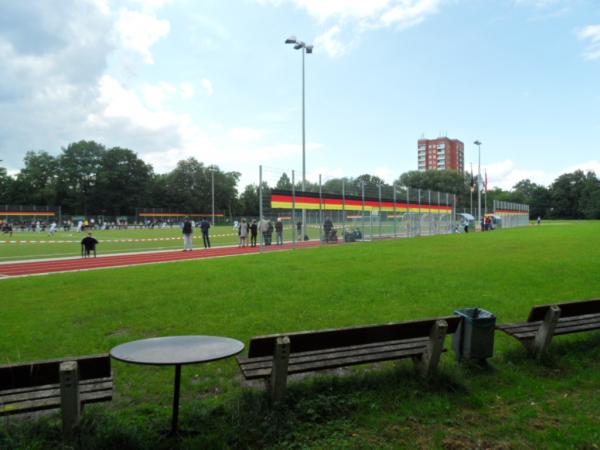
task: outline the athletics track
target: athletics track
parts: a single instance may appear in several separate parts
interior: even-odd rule
[[[261,253],[260,247],[235,247],[215,247],[208,249],[200,249],[189,252],[175,251],[145,252],[100,256],[96,258],[72,258],[50,259],[31,261],[12,262],[0,263],[0,280],[16,276],[24,276],[98,269],[180,261]],[[263,252],[290,250],[296,248],[316,247],[320,245],[320,241],[307,241],[309,242],[287,243],[281,246],[273,245],[262,248]]]

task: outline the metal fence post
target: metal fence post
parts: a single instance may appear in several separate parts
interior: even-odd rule
[[[379,184],[378,187],[378,197],[379,203],[378,220],[378,224],[379,224],[378,228],[379,238],[382,238],[382,230],[381,226],[382,218],[381,212],[382,214],[382,203],[381,188],[381,184]]]
[[[320,173],[319,176],[319,236],[321,244],[323,241],[322,231],[323,219],[323,206],[322,185],[322,177]]]
[[[365,239],[365,231],[364,227],[365,215],[365,199],[364,186],[364,182],[365,181],[361,182],[362,204],[362,236],[363,242]]]
[[[394,237],[395,238],[397,238],[397,219],[396,198],[396,185],[394,184],[392,185],[393,189],[393,212],[394,218],[393,225],[394,233],[393,231]]]
[[[264,245],[264,239],[263,234],[261,229],[263,220],[263,192],[262,194],[263,186],[263,169],[261,164],[259,167],[259,229],[261,246],[260,247],[260,251],[262,252]]]
[[[342,177],[342,223],[343,235],[344,237],[346,232],[345,227],[346,216],[345,209],[345,181]]]
[[[295,172],[293,169],[291,172],[292,176],[291,180],[292,184],[292,242],[294,249],[296,246],[297,239],[296,214],[295,216],[296,209],[295,186]]]
[[[406,196],[407,206],[407,218],[408,216],[407,225],[407,237],[411,237],[412,221],[412,214],[410,204],[410,187],[407,186]]]

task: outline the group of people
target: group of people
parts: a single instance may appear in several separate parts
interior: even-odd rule
[[[192,242],[193,232],[195,227],[195,223],[189,217],[184,220],[182,227],[182,231],[184,239],[184,247],[183,251],[193,251],[193,240]],[[211,228],[210,222],[206,219],[202,219],[199,226],[201,230],[203,240],[204,248],[210,248],[211,246],[209,233],[209,229]]]

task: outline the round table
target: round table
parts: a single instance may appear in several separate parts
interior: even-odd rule
[[[209,362],[227,358],[240,353],[244,348],[244,344],[237,340],[225,337],[192,335],[193,336],[179,336],[161,337],[138,340],[116,346],[110,352],[111,358],[128,363],[147,365],[175,365],[174,395],[171,432],[176,434],[178,425],[181,367],[183,365]]]

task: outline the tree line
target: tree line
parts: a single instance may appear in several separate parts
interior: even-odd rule
[[[161,208],[187,212],[210,213],[212,206],[212,184],[214,176],[215,210],[229,217],[257,216],[259,212],[259,190],[257,184],[251,184],[238,191],[240,173],[223,171],[217,166],[207,166],[193,158],[180,161],[171,172],[160,174],[155,172],[152,166],[140,159],[133,150],[118,147],[108,148],[93,141],[81,141],[67,145],[56,157],[45,151],[26,152],[23,168],[13,177],[8,175],[5,168],[0,167],[0,204],[61,206],[65,214],[104,215],[112,216],[133,215],[139,207]],[[575,171],[560,176],[548,187],[525,180],[520,181],[510,190],[495,188],[486,192],[488,211],[492,208],[493,200],[498,200],[529,204],[531,217],[575,219],[600,219],[600,181],[594,172]],[[476,205],[475,181],[470,174],[443,170],[439,171],[411,171],[401,174],[393,184],[453,194],[457,195],[457,211],[470,211],[472,194]],[[356,177],[328,179],[321,184],[307,182],[306,191],[341,193],[343,188],[348,195],[360,195],[362,191],[371,196],[382,187],[388,191],[392,188],[381,178],[367,173]],[[284,172],[273,188],[290,190],[293,182]],[[295,181],[295,189],[301,190],[302,183]]]

